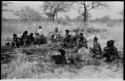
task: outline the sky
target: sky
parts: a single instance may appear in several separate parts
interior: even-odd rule
[[[109,18],[115,19],[119,19],[124,17],[118,13],[123,10],[124,10],[124,2],[120,1],[111,1],[113,2],[108,2],[110,6],[110,9],[103,8],[99,9],[98,9],[91,11],[92,19],[104,17],[103,16],[109,15],[111,17]],[[22,7],[27,6],[28,6],[36,10],[37,12],[38,10],[41,14],[40,6],[45,2],[41,1],[10,1],[14,4],[12,5],[11,5],[8,7],[6,8],[10,9],[15,10],[13,11],[20,10]],[[77,11],[73,9],[72,8],[69,12],[63,13],[59,13],[58,16],[59,17],[65,18],[65,15],[68,15],[71,19],[75,18],[79,15]],[[14,13],[8,12],[4,12],[3,11],[2,16],[6,18],[12,19],[19,18],[13,14]]]

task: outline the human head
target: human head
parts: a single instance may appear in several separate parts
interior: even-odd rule
[[[63,49],[59,49],[59,53],[60,52],[62,56],[65,56],[65,51]]]
[[[14,32],[13,37],[17,37],[17,33],[16,35]]]
[[[69,30],[67,30],[69,29],[65,30],[66,34],[69,34]]]
[[[33,33],[30,33],[30,36],[33,36]]]
[[[114,40],[111,40],[107,41],[107,46],[110,47],[114,45]]]
[[[42,29],[41,25],[40,27],[39,25],[39,29]]]
[[[93,38],[93,42],[99,41],[98,40],[98,38],[96,36]]]
[[[24,34],[28,34],[28,31],[25,31]]]

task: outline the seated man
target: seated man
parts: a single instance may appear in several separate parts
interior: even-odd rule
[[[61,55],[54,55],[50,57],[55,61],[55,64],[67,64],[66,58],[65,55],[65,51],[61,49],[59,49],[59,53],[60,51]]]
[[[66,30],[65,38],[63,40],[63,47],[70,48],[72,47],[72,41],[73,41],[70,34],[69,35],[69,30]]]
[[[98,38],[95,36],[93,40],[93,48],[90,47],[90,49],[94,55],[92,56],[95,57],[98,55],[101,55],[102,54],[102,50],[100,45],[98,41]]]
[[[77,49],[82,48],[80,47],[84,47],[88,48],[87,41],[83,35],[83,33],[80,33],[79,36],[77,43]]]
[[[114,45],[114,40],[111,40],[107,41],[107,46],[104,48],[103,53],[103,57],[106,58],[106,61],[109,62],[113,61],[117,56],[118,58],[118,50],[117,49]]]

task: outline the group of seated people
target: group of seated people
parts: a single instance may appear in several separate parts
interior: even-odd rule
[[[76,52],[79,48],[84,47],[88,49],[90,49],[91,53],[92,51],[93,57],[105,57],[107,61],[110,61],[114,59],[114,57],[117,57],[118,55],[118,51],[116,47],[114,45],[114,40],[111,40],[107,41],[107,46],[102,50],[100,43],[98,42],[98,38],[95,36],[93,39],[93,47],[88,48],[87,42],[86,38],[85,38],[83,33],[80,33],[76,30],[74,30],[75,35],[73,36],[71,35],[69,30],[66,29],[65,31],[65,35],[61,40],[61,44],[62,48],[75,48],[76,50]],[[47,43],[47,38],[46,40],[43,34],[40,33],[42,33],[42,29],[40,25],[38,32],[36,33],[35,34],[35,38],[31,32],[29,36],[27,31],[25,31],[21,37],[22,38],[18,38],[16,34],[13,34],[13,40],[12,44],[16,47],[18,48],[20,46],[25,46],[35,44],[40,44]],[[51,36],[53,37],[51,41],[53,42],[57,42],[59,41],[59,37],[61,37],[60,32],[59,34],[58,28],[55,28],[55,31],[53,35]],[[63,56],[64,58],[64,53]],[[53,58],[55,58],[54,56]]]
[[[83,34],[84,33],[78,33],[78,31],[74,30],[75,35],[73,36],[69,34],[69,30],[65,30],[66,34],[65,32],[65,36],[62,42],[62,47],[69,48],[76,47],[76,49],[78,49],[82,47],[84,47],[88,48],[87,41]]]
[[[38,31],[39,32],[35,33],[35,37],[34,38],[33,33],[30,33],[28,36],[28,31],[24,31],[21,37],[17,37],[17,34],[13,34],[13,38],[12,45],[13,46],[17,48],[19,48],[19,46],[27,46],[35,44],[43,44],[47,42],[45,37],[44,36],[44,35],[39,33],[41,28],[41,26],[40,26]]]
[[[21,37],[17,37],[17,34],[13,34],[13,38],[12,45],[13,46],[17,48],[19,48],[19,46],[25,46],[33,44],[35,40],[33,36],[33,32],[32,34],[31,32],[29,36],[27,31],[25,31]]]
[[[93,39],[93,47],[88,48],[87,41],[83,34],[84,33],[78,33],[77,31],[73,31],[75,32],[75,36],[73,36],[69,34],[69,30],[66,30],[65,36],[62,42],[62,48],[69,48],[76,47],[77,50],[82,47],[84,47],[88,49],[89,49],[92,54],[92,57],[95,58],[105,58],[105,61],[110,62],[117,58],[118,56],[118,49],[115,47],[114,42],[115,44],[114,40],[111,40],[107,41],[107,46],[102,50],[100,43],[98,42],[98,38],[95,36]],[[64,57],[63,58],[64,61],[65,53],[66,52],[62,52],[64,53],[63,55],[61,51],[60,54],[61,52],[61,57],[58,58]],[[57,60],[56,58],[55,62]]]
[[[119,57],[118,54],[118,50],[114,44],[115,43],[114,40],[111,40],[107,41],[107,43],[106,47],[102,48],[104,49],[102,50],[100,45],[98,41],[98,39],[96,36],[93,40],[93,48],[90,47],[91,52],[94,54],[93,57],[98,57],[103,58],[103,57],[107,59],[104,59],[108,62],[112,61],[118,57]]]
[[[118,51],[116,47],[114,45],[114,40],[111,40],[107,41],[107,46],[105,47],[104,48],[102,52],[100,44],[96,41],[99,40],[95,37],[93,41],[94,43],[93,47],[95,48],[90,48],[90,50],[91,50],[93,54],[92,58],[94,58],[98,55],[102,56],[101,57],[101,59],[106,58],[104,60],[107,62],[112,62],[117,59],[118,59],[119,55],[118,57]],[[65,50],[61,48],[62,49],[57,50],[60,52],[60,55],[53,55],[52,58],[55,62],[55,64],[67,64],[70,62],[68,62],[66,57],[65,54]],[[70,63],[72,63],[76,64],[76,60],[74,59],[67,59],[71,62]]]

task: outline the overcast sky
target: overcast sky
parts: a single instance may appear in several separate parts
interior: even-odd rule
[[[109,10],[104,8],[100,9],[98,9],[91,11],[92,18],[99,18],[103,16],[108,15],[112,18],[115,19],[123,18],[123,16],[118,14],[120,13],[119,12],[123,10],[124,10],[124,3],[120,1],[113,1],[108,3],[110,4],[110,9]],[[21,8],[22,7],[27,6],[31,6],[29,7],[36,9],[34,10],[40,11],[40,5],[44,4],[43,3],[42,1],[10,1],[13,2],[13,5],[11,5],[7,8],[9,9],[16,10],[20,10]],[[65,17],[65,15],[67,15],[71,18],[73,19],[74,18],[78,16],[78,14],[76,10],[71,9],[69,12],[65,13],[59,13],[59,15],[57,16],[61,17]],[[11,13],[9,12],[4,12],[2,15],[6,18],[9,18],[11,19],[18,18]]]

